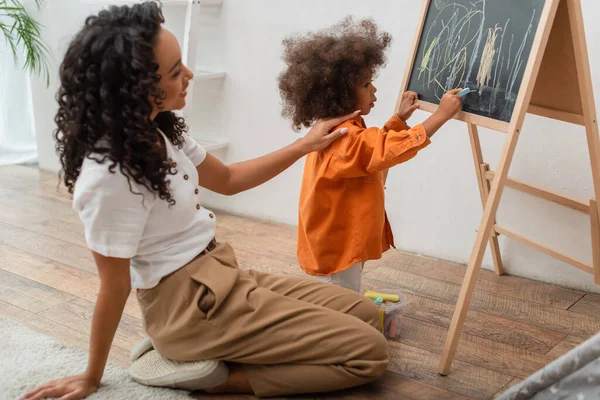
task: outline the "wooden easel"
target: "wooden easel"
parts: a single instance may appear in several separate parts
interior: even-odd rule
[[[600,199],[600,142],[580,0],[546,0],[510,123],[461,112],[455,118],[467,122],[481,199],[484,209],[483,214],[443,351],[439,369],[440,374],[448,375],[458,344],[487,244],[489,241],[496,274],[501,275],[503,271],[497,237],[500,233],[593,275],[596,284],[600,284],[600,208],[595,199]],[[585,126],[592,170],[595,198],[587,202],[509,178],[508,173],[526,112],[550,118]],[[496,224],[496,214],[503,190],[505,186],[590,214],[593,261],[590,265],[502,227]],[[496,172],[491,171],[488,165],[483,162],[477,126],[484,126],[507,134]],[[406,90],[429,5],[432,0],[424,0],[420,26],[414,40],[413,53],[404,77],[401,93]],[[438,105],[420,101],[421,110],[434,112]]]

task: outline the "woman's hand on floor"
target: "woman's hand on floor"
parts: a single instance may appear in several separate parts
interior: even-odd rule
[[[61,400],[73,400],[82,399],[97,391],[99,386],[91,379],[84,374],[80,375],[62,378],[45,383],[30,391],[20,398],[20,400],[40,400],[46,398],[58,398]]]

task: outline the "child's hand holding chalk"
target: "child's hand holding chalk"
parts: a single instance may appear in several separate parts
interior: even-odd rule
[[[471,90],[470,88],[466,88],[462,90],[456,95],[462,98],[463,97],[471,92]]]
[[[438,131],[441,126],[456,115],[462,108],[462,98],[457,94],[463,90],[460,87],[449,91],[444,94],[441,99],[437,110],[428,118],[422,124],[428,137],[430,138]]]
[[[456,89],[448,91],[442,98],[438,110],[443,116],[444,118],[449,119],[462,109],[462,98],[459,93],[464,92],[465,89]]]

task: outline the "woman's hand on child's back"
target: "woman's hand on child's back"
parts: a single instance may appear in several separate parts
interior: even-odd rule
[[[355,117],[361,111],[359,110],[341,117],[331,118],[320,118],[303,138],[298,141],[302,146],[303,152],[307,154],[314,151],[320,151],[327,147],[334,141],[347,133],[348,129],[344,128],[331,132],[335,128],[347,120]]]
[[[401,120],[405,122],[411,117],[415,110],[419,108],[419,104],[417,102],[418,96],[416,92],[410,91],[406,91],[408,92],[403,93],[401,97],[401,101],[397,115]]]

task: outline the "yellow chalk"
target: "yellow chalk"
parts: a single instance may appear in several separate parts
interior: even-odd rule
[[[378,299],[376,298],[380,297],[385,301],[394,302],[398,302],[399,300],[399,296],[394,294],[387,294],[368,290],[365,292],[365,296],[373,300]]]

